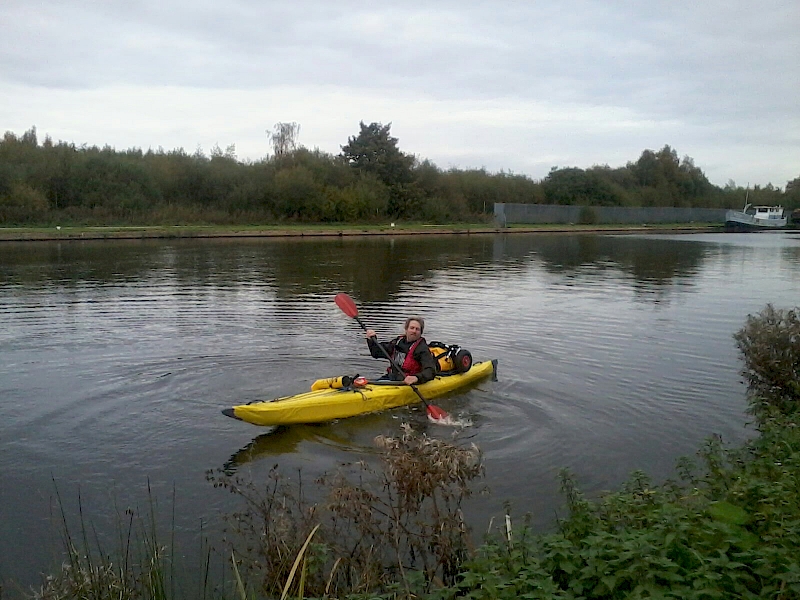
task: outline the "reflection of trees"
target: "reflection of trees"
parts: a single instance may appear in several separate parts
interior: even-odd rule
[[[280,283],[280,293],[314,292],[329,293],[332,288],[351,292],[364,302],[381,301],[396,294],[404,282],[428,278],[435,272],[468,265],[477,269],[491,264],[492,236],[399,236],[395,238],[369,237],[307,242],[299,241],[284,243],[275,249],[276,278]]]
[[[87,283],[109,284],[144,278],[149,273],[163,266],[162,250],[164,246],[156,241],[117,240],[111,241],[31,242],[4,242],[0,256],[0,282],[27,285],[55,284],[67,288]]]
[[[622,236],[574,235],[576,236],[551,236],[543,238],[536,251],[548,271],[558,273],[569,272],[585,266],[592,265],[600,270],[607,269],[619,270],[632,276],[637,282],[666,283],[677,277],[689,276],[698,272],[699,268],[707,253],[705,245],[695,243],[689,243],[666,239],[644,237]]]
[[[796,240],[797,245],[787,247],[783,248],[781,254],[783,259],[790,264],[795,265],[800,264],[800,237],[797,237]]]
[[[696,273],[707,252],[701,244],[642,237],[587,235],[512,234],[502,235],[468,235],[329,238],[96,241],[61,243],[11,243],[4,245],[0,273],[4,281],[26,285],[56,285],[68,287],[81,283],[111,284],[159,278],[175,279],[179,285],[203,288],[209,285],[220,288],[269,285],[279,297],[347,291],[363,302],[383,301],[395,296],[406,282],[426,279],[441,271],[464,268],[475,274],[512,274],[536,262],[549,272],[568,274],[592,265],[592,273],[618,269],[640,282],[661,283]]]

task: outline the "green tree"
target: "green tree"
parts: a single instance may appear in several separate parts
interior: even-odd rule
[[[303,221],[310,221],[321,220],[325,198],[321,187],[308,169],[302,166],[298,166],[280,170],[277,174],[275,180],[276,185],[277,205],[282,216]]]
[[[685,156],[679,161],[677,151],[667,145],[657,152],[645,150],[636,163],[628,162],[627,169],[633,178],[624,185],[633,192],[636,198],[636,204],[644,206],[699,206],[712,207],[729,205],[736,194],[724,194],[709,182],[702,170],[697,167],[691,157]],[[729,186],[736,185],[730,180]]]
[[[18,182],[10,185],[6,193],[0,192],[0,223],[11,224],[33,223],[45,220],[48,213],[49,205],[44,193],[24,183]]]
[[[748,200],[751,204],[758,205],[780,205],[783,201],[785,196],[781,189],[773,186],[770,182],[765,186],[755,185],[750,192]]]
[[[610,181],[602,177],[595,171],[587,171],[577,168],[567,168],[563,169],[553,168],[544,180],[542,184],[547,201],[552,204],[573,205],[601,205],[612,206],[621,204],[621,197]]]
[[[15,178],[11,165],[5,162],[0,162],[0,197],[10,194]]]
[[[350,166],[363,172],[374,174],[390,189],[390,204],[388,209],[392,215],[411,217],[419,207],[418,202],[421,193],[413,180],[412,169],[415,161],[414,157],[401,152],[398,147],[398,139],[390,135],[391,123],[384,125],[374,122],[366,126],[362,120],[359,135],[348,138],[348,143],[341,147],[341,155]]]
[[[340,187],[345,188],[360,178],[360,173],[349,167],[341,157],[332,155],[318,149],[310,150],[304,147],[300,147],[293,152],[290,157],[276,161],[278,168],[295,167],[303,167],[309,170],[316,181],[322,185]]]
[[[434,163],[401,152],[389,125],[360,123],[359,134],[350,138],[337,156],[296,145],[300,127],[293,123],[278,123],[271,137],[276,146],[275,154],[254,162],[238,160],[234,143],[222,148],[216,143],[207,156],[199,147],[193,154],[183,150],[124,150],[52,141],[47,135],[40,145],[35,126],[19,136],[7,131],[0,139],[0,194],[5,205],[6,220],[47,223],[55,219],[64,224],[175,223],[256,223],[291,218],[307,221],[400,218],[441,222],[488,218],[496,202],[642,206],[688,206],[741,208],[746,200],[754,204],[781,204],[789,209],[800,207],[800,177],[788,182],[784,191],[772,185],[740,187],[731,180],[724,189],[712,185],[688,155],[679,160],[677,152],[668,145],[657,151],[645,150],[639,159],[622,167],[554,168],[542,182],[509,172],[490,173],[483,169],[439,169]]]
[[[11,132],[6,132],[0,144],[0,164],[5,164],[11,169],[15,178],[29,184],[37,184],[37,174],[42,165],[41,149],[38,145],[36,129],[34,126],[20,137]]]
[[[788,182],[787,182],[784,195],[785,197],[784,201],[787,208],[800,208],[800,177],[798,177]]]
[[[342,155],[349,164],[357,169],[376,174],[386,185],[390,186],[409,183],[412,179],[411,168],[414,162],[414,158],[401,152],[398,147],[398,139],[390,135],[391,123],[384,125],[374,122],[366,126],[362,120],[360,124],[360,131],[358,135],[348,138],[348,143],[341,147]]]
[[[385,214],[388,201],[388,191],[385,185],[373,176],[365,175],[356,182],[346,187],[326,186],[324,193],[325,197],[324,204],[320,219],[329,222],[341,222],[357,220],[368,220]]]
[[[82,160],[71,170],[68,185],[72,188],[69,193],[79,201],[79,206],[89,209],[95,214],[114,219],[133,216],[140,213],[155,200],[159,198],[159,191],[153,184],[151,174],[143,167],[141,159],[134,154],[125,155],[117,153],[110,149],[99,150],[95,149],[81,156]]]
[[[385,185],[374,176],[365,176],[344,190],[347,192],[352,204],[349,214],[356,218],[363,219],[367,219],[386,214],[389,200],[388,190]]]

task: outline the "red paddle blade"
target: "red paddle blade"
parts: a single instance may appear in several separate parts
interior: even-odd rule
[[[433,405],[428,405],[427,410],[429,418],[433,420],[439,420],[444,419],[448,417],[448,413],[442,409],[437,406]]]
[[[355,303],[350,296],[345,293],[340,293],[335,296],[335,302],[340,309],[350,318],[354,318],[358,316],[358,309]]]

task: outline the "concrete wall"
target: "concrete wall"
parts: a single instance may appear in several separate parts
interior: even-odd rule
[[[726,209],[658,207],[616,207],[495,203],[494,214],[496,222],[501,226],[512,224],[557,224],[561,223],[616,224],[688,223],[692,222],[724,225]]]

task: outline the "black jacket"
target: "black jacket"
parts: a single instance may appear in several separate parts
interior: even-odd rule
[[[416,374],[419,384],[424,383],[433,379],[436,371],[436,366],[435,361],[424,338],[421,338],[419,343],[414,350],[413,357],[422,367],[421,372]],[[413,344],[407,341],[403,335],[388,342],[379,343],[391,357],[396,350],[405,355]],[[367,340],[371,355],[375,358],[386,358],[374,338],[368,338]],[[401,379],[392,369],[393,379]]]

